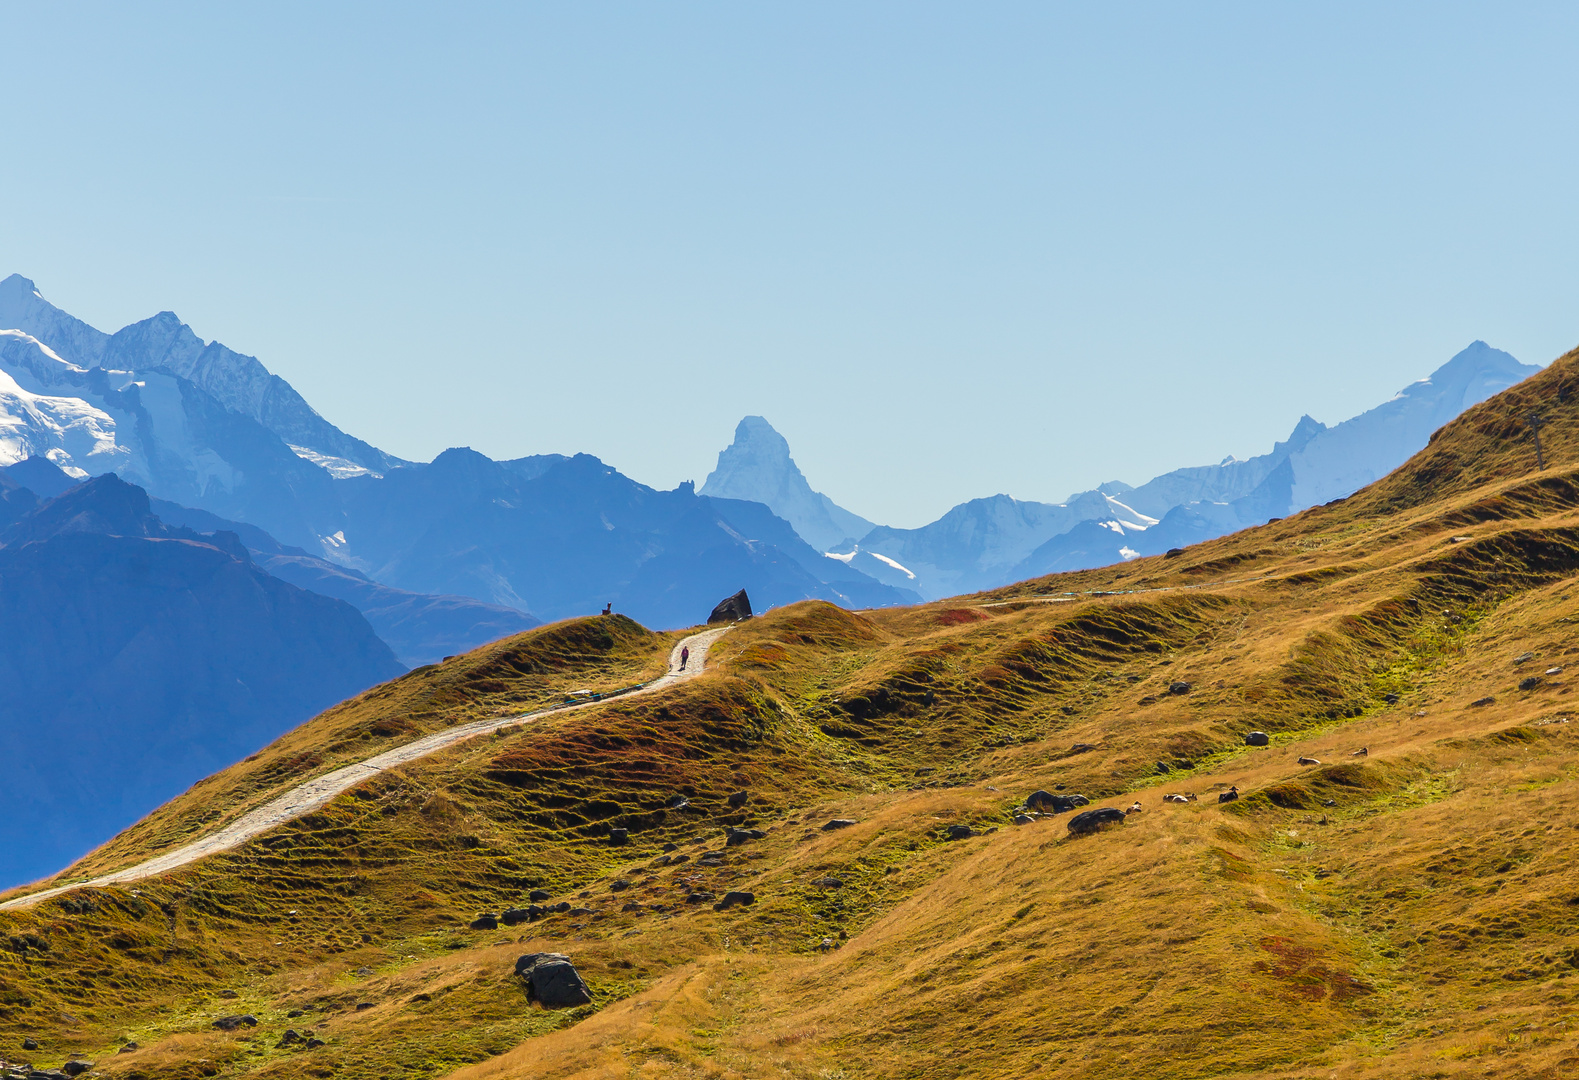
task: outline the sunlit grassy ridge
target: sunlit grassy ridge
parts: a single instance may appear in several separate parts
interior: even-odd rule
[[[1455,420],[1403,469],[1350,499],[1185,551],[910,609],[856,613],[799,604],[737,626],[714,647],[706,676],[663,693],[527,723],[397,768],[237,850],[136,886],[78,891],[0,919],[0,1038],[38,1037],[44,1063],[80,1048],[108,1075],[348,1076],[498,1076],[1287,1076],[1556,1076],[1579,1067],[1572,1031],[1579,964],[1579,755],[1568,719],[1579,654],[1579,406],[1575,356]],[[654,675],[672,638],[610,620],[583,620],[512,640],[364,694],[171,804],[70,873],[128,864],[323,770],[447,724]],[[529,1004],[509,973],[514,955],[542,947],[571,953],[595,993],[593,1005],[554,1014]],[[1062,817],[1014,826],[1011,813],[1032,789],[1060,789],[1143,811],[1098,836],[1069,838]],[[529,925],[473,932],[474,915],[522,902],[537,887],[577,908]],[[718,913],[687,895],[749,889],[755,905]],[[1542,409],[1547,470],[1538,473],[1523,414]],[[227,1035],[208,1026],[215,1014],[257,1014],[259,1028]],[[287,1025],[325,1039],[315,1050],[275,1047]],[[724,825],[763,828],[765,838],[725,848]],[[1201,796],[1184,806],[1160,801],[1171,790]],[[1268,732],[1269,748],[1244,745],[1249,730]],[[984,834],[947,842],[956,823]]]

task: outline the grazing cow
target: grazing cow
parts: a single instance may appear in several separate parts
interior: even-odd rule
[[[1240,797],[1236,786],[1231,786],[1228,791],[1220,793],[1218,797],[1219,803],[1225,803],[1237,800]]]
[[[1139,813],[1143,811],[1142,804],[1138,801],[1137,801],[1124,811],[1126,816]]]
[[[818,948],[821,952],[826,953],[833,948],[834,943],[832,938],[824,937],[819,943]]]
[[[1171,793],[1164,796],[1164,802],[1177,803],[1189,803],[1189,798],[1184,795]]]
[[[1317,759],[1302,756],[1297,759],[1297,764],[1303,766],[1314,766],[1319,765],[1322,763]]]

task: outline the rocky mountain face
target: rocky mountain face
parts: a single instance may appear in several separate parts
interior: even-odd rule
[[[705,481],[700,493],[707,496],[761,502],[786,521],[811,545],[825,551],[865,535],[874,527],[873,523],[835,504],[829,497],[813,490],[791,457],[787,441],[761,416],[748,416],[739,421],[732,444],[719,454],[717,466]]]
[[[74,486],[52,499],[41,499],[7,474],[0,483],[0,514],[24,501],[33,504],[0,530],[0,668],[0,753],[16,798],[0,821],[0,881],[19,882],[59,868],[197,780],[240,759],[324,708],[405,670],[361,614],[348,604],[290,585],[257,567],[234,532],[205,536],[161,522],[144,491],[109,474]]]
[[[323,419],[286,381],[268,372],[256,358],[234,352],[218,342],[204,342],[171,312],[163,312],[112,334],[103,333],[45,301],[33,282],[15,273],[0,282],[0,327],[19,330],[83,367],[143,374],[154,373],[186,380],[209,395],[225,409],[255,421],[311,460],[321,459],[340,472],[380,471],[403,462],[351,436]]]

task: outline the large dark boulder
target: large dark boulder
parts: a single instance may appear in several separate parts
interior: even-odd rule
[[[1078,813],[1069,821],[1068,828],[1071,835],[1083,835],[1095,833],[1113,824],[1122,823],[1125,819],[1124,811],[1115,808],[1103,807]]]
[[[1269,737],[1266,733],[1258,731],[1253,731],[1245,735],[1244,740],[1245,744],[1251,746],[1263,747],[1269,745]]]
[[[525,980],[529,997],[548,1008],[566,1007],[590,1003],[592,999],[588,989],[567,955],[554,953],[535,953],[521,956],[516,962],[515,974]]]
[[[709,625],[741,621],[752,617],[752,609],[745,589],[740,591],[722,601],[714,608],[707,621]]]
[[[1067,812],[1089,803],[1088,799],[1082,795],[1056,795],[1043,790],[1037,790],[1027,797],[1025,805],[1030,809],[1043,812],[1060,813]]]

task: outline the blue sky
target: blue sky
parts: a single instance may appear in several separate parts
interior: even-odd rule
[[[878,522],[916,526],[974,495],[1054,499],[1101,482],[1266,451],[1305,412],[1332,423],[1380,402],[1478,337],[1541,364],[1579,343],[1578,91],[1571,75],[1579,8],[1557,5],[907,4],[7,5],[0,270],[32,276],[49,299],[107,330],[170,308],[205,336],[258,356],[338,425],[399,455],[423,460],[454,444],[501,457],[586,450],[655,487],[704,477],[742,414],[762,413],[784,432],[814,486]]]

